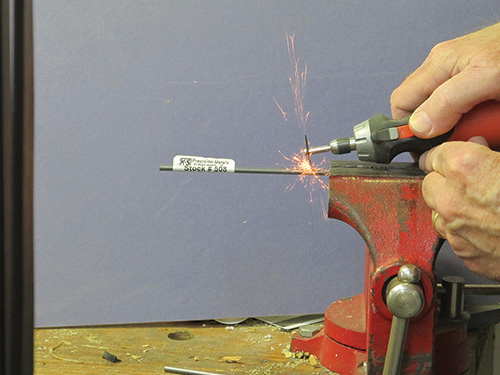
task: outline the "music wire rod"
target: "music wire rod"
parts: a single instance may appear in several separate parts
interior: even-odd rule
[[[163,371],[175,374],[188,375],[225,375],[221,373],[209,372],[179,368],[169,366],[165,366]]]
[[[233,172],[223,172],[224,174],[231,173],[257,174],[266,174],[289,175],[327,175],[329,174],[328,170],[322,169],[307,171],[296,169],[289,169],[267,168],[262,168],[240,167],[236,167]],[[174,171],[173,166],[171,165],[160,166],[160,171]],[[193,172],[196,173],[205,173],[203,172]]]

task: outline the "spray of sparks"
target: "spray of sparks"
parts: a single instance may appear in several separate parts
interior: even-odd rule
[[[286,40],[292,73],[289,79],[290,84],[294,97],[294,107],[296,116],[299,121],[299,124],[305,133],[305,131],[307,122],[310,112],[305,112],[304,108],[303,101],[305,95],[304,91],[306,86],[307,78],[307,65],[305,64],[302,70],[299,65],[300,59],[296,57],[295,46],[295,36],[286,34]]]
[[[294,111],[300,127],[306,134],[306,128],[307,122],[310,112],[304,110],[304,103],[305,91],[307,80],[307,64],[301,69],[300,59],[296,57],[295,44],[295,36],[286,34],[286,40],[291,69],[291,73],[289,81],[294,100]],[[280,152],[284,159],[291,163],[290,169],[299,170],[303,172],[299,176],[297,181],[287,187],[287,191],[295,186],[298,180],[306,187],[310,187],[310,201],[313,202],[313,192],[317,186],[322,189],[327,189],[328,185],[320,177],[317,173],[326,163],[325,158],[318,164],[313,164],[308,156],[301,152],[297,153],[290,157],[285,156]],[[286,122],[288,119],[288,115],[274,98],[276,104]],[[326,209],[322,200],[323,210],[326,217]],[[305,148],[309,148],[308,143]]]
[[[321,168],[326,162],[325,158],[320,164],[312,164],[308,158],[301,153],[295,153],[292,157],[288,157],[284,155],[280,152],[283,158],[291,163],[292,167],[286,169],[299,170],[303,173],[299,175],[298,180],[306,187],[311,187],[312,192],[316,186],[327,190],[328,185],[322,180],[318,174],[318,170],[324,170]],[[287,187],[287,190],[292,189],[296,183],[293,183]],[[312,193],[311,195],[311,202],[312,200]]]

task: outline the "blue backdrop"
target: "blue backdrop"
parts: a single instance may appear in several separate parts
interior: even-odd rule
[[[34,0],[36,136],[35,206],[36,326],[56,326],[143,322],[322,312],[334,300],[363,291],[364,242],[347,224],[323,218],[327,190],[316,189],[313,193],[293,176],[223,175],[168,173],[157,170],[178,154],[234,158],[238,167],[290,167],[288,158],[304,146],[304,130],[294,112],[294,97],[289,80],[294,73],[285,35],[293,35],[299,71],[307,70],[307,82],[302,90],[304,111],[310,113],[305,127],[309,139],[315,146],[352,133],[352,127],[377,112],[389,113],[389,98],[393,89],[420,64],[436,43],[479,29],[498,20],[498,0],[465,1],[403,0],[270,1],[108,0]],[[439,262],[444,274],[464,274],[471,281],[471,276],[446,248]]]

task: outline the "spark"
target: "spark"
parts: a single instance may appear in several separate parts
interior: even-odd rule
[[[300,127],[306,135],[306,127],[310,112],[305,110],[304,103],[308,69],[307,64],[301,64],[301,60],[297,57],[295,47],[295,35],[286,33],[286,40],[290,64],[291,68],[289,77],[289,81],[293,96],[294,104],[294,111]],[[290,157],[285,156],[280,152],[283,158],[288,161],[291,165],[290,169],[300,170],[303,171],[295,182],[289,185],[286,189],[290,190],[294,188],[299,180],[305,188],[309,188],[310,202],[314,202],[313,195],[317,188],[324,189],[328,189],[328,184],[317,173],[320,169],[324,170],[324,165],[327,163],[325,158],[318,164],[311,163],[310,157],[301,152],[297,153]],[[321,205],[324,219],[327,219],[327,209],[323,200],[320,196],[319,201]],[[285,119],[287,121],[286,113],[275,99],[277,105]],[[306,149],[310,146],[305,136],[306,142]]]
[[[304,131],[305,132],[307,122],[310,112],[305,112],[303,102],[305,95],[304,91],[307,83],[307,64],[305,64],[303,69],[300,68],[300,59],[296,57],[295,46],[295,35],[286,34],[286,40],[290,62],[292,69],[292,73],[289,79],[290,84],[294,97],[294,103],[295,113],[298,119],[299,124]]]
[[[311,202],[312,200],[312,192],[317,187],[324,189],[328,189],[328,185],[322,180],[320,175],[316,174],[320,170],[324,170],[323,166],[326,164],[326,159],[324,159],[318,164],[312,163],[307,156],[301,153],[295,153],[292,157],[288,157],[284,155],[280,151],[280,153],[285,160],[289,161],[292,165],[291,167],[286,169],[300,170],[303,173],[298,176],[298,180],[306,187],[311,187]],[[296,185],[296,181],[294,183],[288,186],[287,190],[291,189]]]
[[[287,121],[288,120],[287,115],[287,114],[280,105],[277,100],[273,97],[273,98],[281,113],[285,121]]]
[[[305,134],[307,122],[310,112],[306,112],[304,108],[305,89],[307,82],[307,64],[301,69],[300,59],[296,57],[295,44],[295,35],[286,33],[286,40],[291,68],[291,74],[289,77],[290,86],[293,94],[295,114],[299,124]],[[292,163],[292,169],[298,169],[305,172],[298,177],[305,187],[309,186],[314,188],[316,185],[324,188],[328,187],[324,181],[315,173],[325,161],[324,159],[319,165],[313,165],[309,157],[301,153],[296,153],[291,158],[279,153],[288,161]],[[275,101],[283,114],[284,111],[275,99]],[[294,184],[288,187],[288,189],[293,188]],[[306,148],[310,145],[306,144]]]

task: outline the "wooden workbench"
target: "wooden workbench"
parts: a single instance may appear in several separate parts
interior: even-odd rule
[[[315,363],[314,358],[296,358],[288,349],[294,331],[288,332],[257,320],[250,319],[232,327],[212,321],[86,327],[36,329],[34,335],[34,359],[36,375],[113,374],[149,374],[169,374],[163,371],[164,366],[169,366],[224,374],[271,375],[287,374],[302,375],[333,375],[334,373]],[[485,333],[471,331],[468,338],[472,363],[476,362],[476,355],[484,345],[484,340],[480,339]],[[121,361],[113,363],[102,358],[105,351],[114,355]],[[477,374],[472,367],[467,375]]]
[[[325,375],[333,373],[316,364],[314,360],[290,357],[287,347],[291,340],[292,332],[285,332],[276,327],[254,320],[250,320],[235,326],[226,326],[213,321],[95,327],[36,329],[34,335],[35,345],[34,349],[35,375],[107,374],[168,374],[163,371],[164,365],[226,374],[266,375],[270,374]],[[113,363],[102,358],[104,351],[116,355],[120,362]]]

